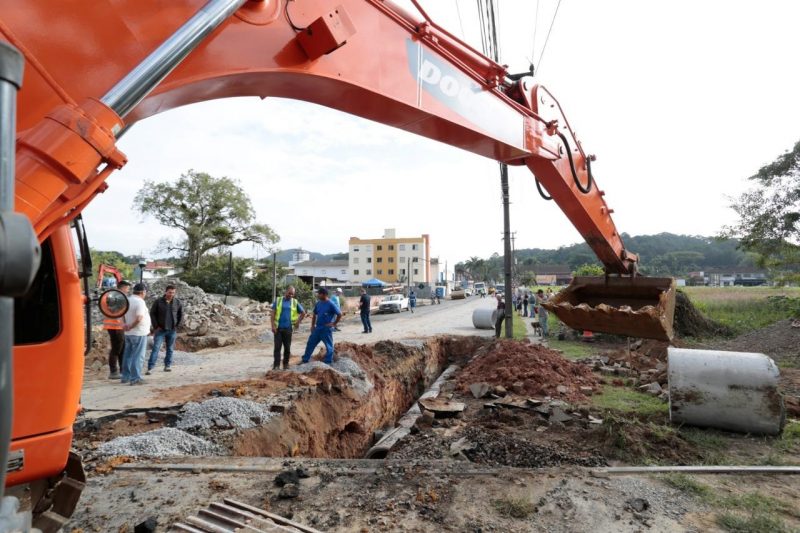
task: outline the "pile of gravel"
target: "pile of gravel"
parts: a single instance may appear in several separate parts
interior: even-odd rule
[[[176,425],[180,429],[194,431],[214,428],[221,429],[246,429],[255,427],[262,424],[273,415],[267,406],[252,401],[228,397],[217,397],[200,403],[190,402],[184,405]]]
[[[346,357],[340,357],[331,365],[318,361],[314,361],[289,368],[291,372],[306,373],[318,368],[323,369],[330,369],[342,375],[347,379],[348,383],[359,395],[363,396],[369,393],[375,387],[365,372],[354,360]]]
[[[222,454],[222,450],[214,444],[201,438],[194,436],[175,428],[161,428],[156,430],[129,436],[119,437],[102,444],[98,448],[99,453],[106,456],[122,456],[160,458],[180,456],[205,456]]]

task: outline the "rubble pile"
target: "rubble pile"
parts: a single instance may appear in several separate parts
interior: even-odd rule
[[[607,376],[621,378],[631,378],[637,381],[642,392],[666,398],[668,386],[668,378],[667,349],[669,344],[665,342],[649,340],[638,340],[630,345],[630,352],[625,348],[608,352],[602,355],[588,357],[578,361]]]
[[[161,458],[180,456],[200,456],[217,455],[221,453],[221,449],[213,443],[175,428],[161,428],[156,430],[129,436],[123,436],[101,444],[98,449],[99,453],[106,456],[119,456]]]
[[[190,402],[184,405],[177,423],[176,428],[193,431],[215,428],[222,429],[248,429],[262,424],[275,413],[270,412],[268,406],[252,401],[227,397],[218,397],[202,402]]]
[[[557,352],[540,345],[528,344],[504,340],[499,340],[479,350],[477,354],[458,376],[457,386],[464,392],[468,393],[471,384],[484,382],[496,386],[515,394],[530,396],[551,396],[575,401],[585,399],[585,394],[598,385],[598,380],[589,367],[567,360]]]

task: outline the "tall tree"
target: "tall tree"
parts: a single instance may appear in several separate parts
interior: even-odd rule
[[[756,182],[756,186],[742,194],[731,206],[740,217],[737,223],[724,229],[724,236],[739,237],[742,249],[760,254],[767,265],[782,269],[787,268],[795,270],[800,261],[800,141],[791,150],[787,151],[769,164],[761,168],[750,180]]]
[[[267,249],[279,240],[278,236],[268,225],[255,222],[255,212],[248,196],[238,182],[227,177],[216,178],[206,173],[189,170],[174,182],[160,182],[146,181],[134,199],[134,207],[143,214],[152,216],[164,226],[180,229],[185,235],[180,241],[162,241],[162,248],[167,251],[177,251],[184,255],[184,269],[190,271],[198,267],[204,254],[245,242],[249,242]]]

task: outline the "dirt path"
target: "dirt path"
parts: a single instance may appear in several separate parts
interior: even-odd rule
[[[135,387],[125,386],[107,379],[105,369],[86,375],[81,401],[88,418],[98,417],[123,409],[150,407],[163,407],[181,403],[193,393],[189,386],[236,380],[260,379],[271,365],[273,346],[271,333],[262,336],[264,342],[244,344],[192,353],[180,352],[175,353],[172,373],[164,373],[158,365],[151,376],[146,376],[145,385]],[[359,317],[350,315],[341,324],[342,331],[335,334],[335,342],[372,343],[382,340],[427,337],[441,334],[491,336],[493,330],[477,330],[472,325],[472,312],[479,307],[493,307],[493,299],[472,297],[464,300],[444,301],[439,305],[427,305],[417,308],[415,313],[408,312],[387,315],[377,314],[372,317],[374,333],[363,335]],[[293,364],[297,363],[308,339],[310,322],[306,322],[293,340]],[[180,387],[185,396],[173,394],[169,390]]]

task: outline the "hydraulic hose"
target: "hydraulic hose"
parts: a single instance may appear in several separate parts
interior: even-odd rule
[[[538,179],[536,178],[535,177],[535,181],[537,189],[540,195],[543,199],[547,201],[551,201],[552,200],[552,196],[548,196],[544,191]]]
[[[561,139],[565,146],[573,179],[578,189],[584,194],[588,194],[591,190],[593,182],[593,179],[590,169],[588,174],[588,181],[585,187],[580,183],[574,162],[570,145],[566,136],[558,130],[557,134]],[[587,169],[591,168],[588,165],[588,157],[587,160]]]

